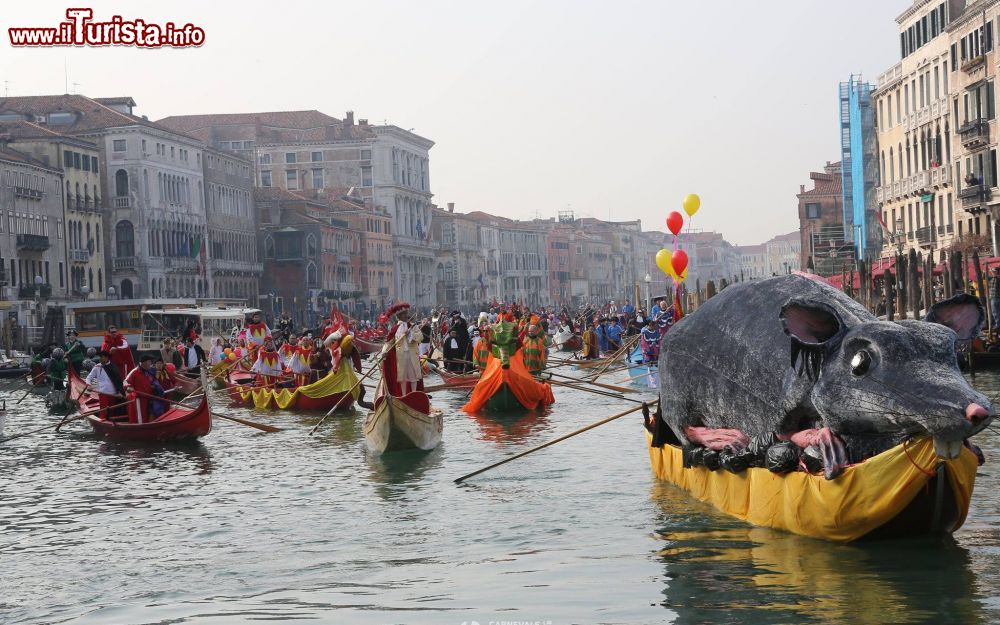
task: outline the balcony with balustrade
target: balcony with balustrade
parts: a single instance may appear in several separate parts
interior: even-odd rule
[[[50,244],[49,237],[45,235],[31,234],[16,234],[16,249],[20,251],[44,251],[50,248]]]
[[[990,133],[988,120],[980,118],[969,122],[960,127],[958,131],[963,148],[969,150],[973,150],[985,147],[989,144]]]
[[[986,203],[991,200],[992,196],[991,187],[987,184],[976,184],[964,187],[959,193],[963,208],[970,213],[976,214],[988,210]]]
[[[70,248],[69,253],[70,261],[78,263],[88,263],[91,258],[91,252],[87,249],[80,249]]]
[[[115,271],[128,270],[134,270],[136,266],[136,256],[119,256],[114,258],[113,259],[113,267]]]
[[[114,207],[117,209],[128,209],[132,208],[131,198],[127,196],[120,196],[114,198]]]

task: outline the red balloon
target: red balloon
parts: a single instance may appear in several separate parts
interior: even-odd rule
[[[172,363],[166,363],[164,367],[170,374],[174,374],[176,371],[176,366]]]
[[[677,275],[679,276],[683,274],[688,265],[688,256],[684,250],[674,250],[671,259],[671,265]]]
[[[683,225],[683,217],[678,211],[672,211],[668,216],[666,220],[666,224],[671,233],[676,236],[681,232]]]

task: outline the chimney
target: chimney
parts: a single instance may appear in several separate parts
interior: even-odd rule
[[[455,204],[453,202],[449,202],[448,204],[447,202],[448,212],[450,213],[454,213],[454,208]]]
[[[805,193],[805,185],[800,185],[800,194]]]
[[[357,123],[361,126],[368,126],[368,119],[359,119]]]
[[[354,115],[353,111],[347,111],[345,117],[345,126],[354,126]]]

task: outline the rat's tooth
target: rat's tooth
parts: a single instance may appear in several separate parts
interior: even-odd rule
[[[944,440],[935,436],[933,440],[936,454],[942,458],[949,459],[953,459],[958,457],[961,451],[962,445],[962,441],[952,441]]]

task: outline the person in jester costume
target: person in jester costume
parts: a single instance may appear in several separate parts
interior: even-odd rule
[[[518,346],[518,342],[514,314],[509,312],[498,319],[496,323],[491,326],[490,331],[492,339],[493,356],[499,358],[504,369],[509,368],[510,355],[516,352]]]

